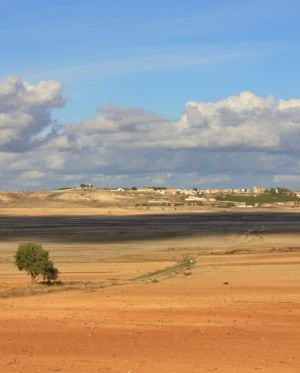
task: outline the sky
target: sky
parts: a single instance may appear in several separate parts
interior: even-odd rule
[[[43,189],[92,183],[100,187],[129,186],[161,186],[209,188],[220,188],[254,186],[283,186],[300,190],[300,24],[300,2],[296,0],[188,0],[182,1],[114,0],[108,1],[96,0],[0,0],[0,190],[17,190]]]

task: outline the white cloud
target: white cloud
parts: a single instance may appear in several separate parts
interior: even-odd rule
[[[195,183],[198,185],[219,185],[222,183],[228,184],[231,182],[231,178],[227,175],[210,175],[202,177],[198,178]]]
[[[21,179],[29,179],[27,180],[35,179],[39,179],[44,177],[45,175],[46,174],[42,171],[36,170],[30,170],[32,171],[27,171],[23,172],[20,176]]]
[[[20,79],[14,77],[10,77],[0,83],[0,148],[16,151],[22,151],[28,148],[32,148],[35,142],[39,142],[42,140],[36,138],[41,132],[48,128],[48,132],[53,123],[51,119],[51,109],[63,106],[64,102],[62,95],[62,84],[56,81],[42,81],[35,85],[25,82]]]
[[[57,152],[55,153],[50,153],[47,159],[47,165],[49,169],[54,170],[59,169],[63,169],[64,163],[64,154],[62,153]]]
[[[172,143],[172,138],[167,139],[167,145],[175,147],[206,148],[218,149],[219,148],[239,148],[245,150],[254,150],[256,149],[289,151],[297,146],[295,139],[300,140],[300,100],[277,101],[272,96],[265,99],[260,98],[250,92],[243,92],[238,96],[230,97],[224,100],[218,101],[214,103],[202,103],[190,102],[187,104],[185,112],[177,123],[176,127],[181,136],[176,136],[176,141]]]
[[[11,186],[33,185],[43,187],[60,185],[64,183],[92,182],[99,185],[143,185],[168,183],[168,185],[213,186],[270,183],[295,185],[298,181],[297,177],[300,173],[300,99],[278,100],[272,97],[262,98],[248,92],[211,103],[191,101],[187,103],[185,110],[177,121],[171,121],[157,114],[137,108],[124,108],[113,105],[102,107],[94,118],[62,127],[58,134],[55,130],[56,123],[51,116],[52,109],[63,105],[62,88],[61,83],[52,81],[42,82],[33,85],[14,78],[9,78],[0,84],[0,173],[3,181],[1,187],[6,189]]]
[[[298,186],[298,189],[300,189],[300,175],[276,175],[274,178],[274,182],[275,184],[280,186],[283,185],[289,185]]]
[[[68,128],[66,134],[72,139],[73,145],[79,149],[90,147],[116,145],[123,146],[152,148],[157,146],[167,149],[204,149],[209,150],[234,149],[246,151],[252,150],[289,152],[293,149],[298,149],[298,141],[300,141],[300,100],[276,100],[271,96],[265,99],[260,98],[250,92],[243,92],[238,96],[230,97],[226,99],[212,103],[197,102],[188,102],[185,111],[178,121],[172,122],[160,116],[139,109],[123,108],[112,106],[102,109],[99,116],[82,122]]]

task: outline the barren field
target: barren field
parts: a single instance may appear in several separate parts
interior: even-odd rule
[[[239,213],[111,216],[105,215],[92,216],[87,211],[84,215],[50,214],[10,211],[3,211],[0,220],[0,372],[187,372],[300,372],[300,214]],[[24,292],[31,289],[29,278],[16,270],[13,264],[13,255],[19,242],[34,240],[42,243],[61,272],[61,279],[64,284],[75,284],[73,289],[66,291],[64,285],[50,287],[51,293],[37,285],[38,294],[25,296]],[[196,260],[195,265],[181,268],[175,264],[187,256]]]

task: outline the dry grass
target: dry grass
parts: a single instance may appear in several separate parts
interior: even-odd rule
[[[158,282],[158,280],[166,279],[174,275],[182,272],[184,269],[189,269],[196,264],[195,260],[189,257],[184,257],[179,263],[165,268],[143,274],[137,277],[120,280],[115,279],[103,281],[77,281],[57,282],[50,285],[43,283],[37,283],[25,288],[12,288],[4,290],[0,292],[0,298],[31,296],[63,291],[78,290],[93,291],[102,288],[119,285],[117,286],[133,283],[154,282]]]

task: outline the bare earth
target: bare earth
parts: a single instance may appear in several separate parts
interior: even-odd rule
[[[52,225],[41,221],[38,230],[31,230],[36,221],[27,225],[34,239],[43,235],[47,226],[50,239],[44,245],[62,273],[60,278],[66,282],[72,280],[94,281],[111,279],[120,280],[130,278],[174,264],[179,256],[190,255],[198,262],[190,270],[174,272],[170,278],[152,282],[139,282],[131,284],[111,286],[90,291],[82,290],[63,291],[32,296],[0,298],[0,372],[211,372],[300,372],[300,231],[296,218],[291,220],[292,231],[287,231],[267,222],[262,226],[261,220],[255,230],[249,221],[250,230],[244,230],[244,225],[237,225],[236,230],[213,234],[203,231],[201,223],[187,224],[188,230],[185,235],[182,228],[187,220],[166,222],[165,234],[155,240],[152,235],[154,221],[143,228],[143,238],[140,230],[136,235],[132,232],[123,238],[123,223],[113,221],[117,234],[114,240],[108,235],[104,241],[100,240],[102,225],[109,223],[89,220],[90,225],[86,224],[81,238],[75,240],[68,221],[58,221],[62,228],[57,241],[53,237]],[[20,288],[29,286],[29,280],[25,274],[18,273],[13,264],[12,256],[19,241],[12,238],[24,227],[24,220],[3,220],[0,225],[0,292],[16,287]],[[93,240],[85,238],[92,229]],[[95,226],[99,226],[99,238],[95,232]],[[173,224],[180,233],[173,234]],[[214,230],[214,221],[209,229]],[[133,223],[139,227],[138,219]],[[27,232],[21,231],[20,238]]]

